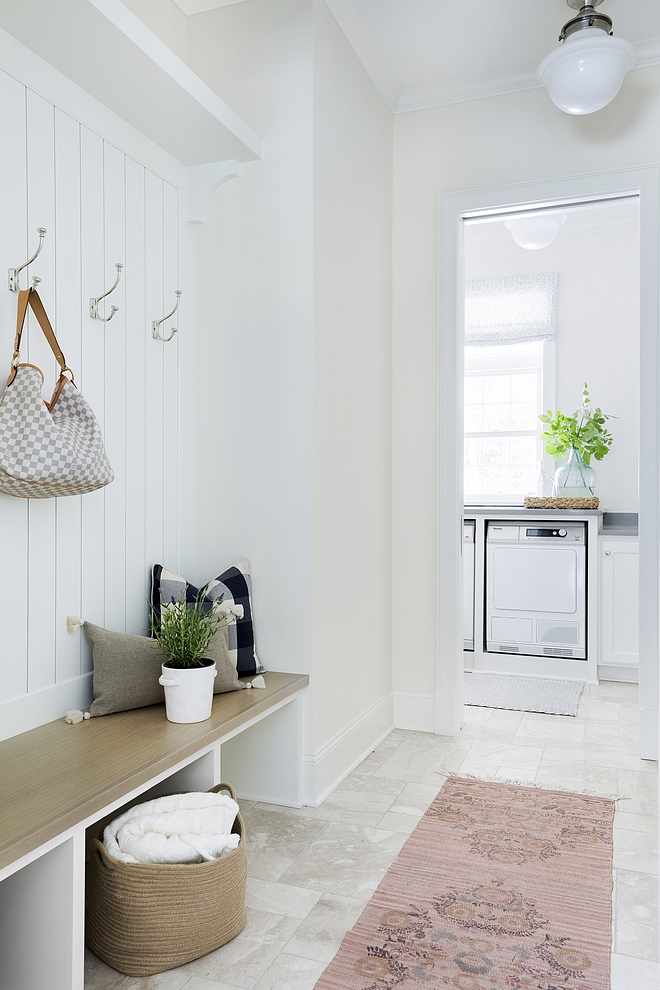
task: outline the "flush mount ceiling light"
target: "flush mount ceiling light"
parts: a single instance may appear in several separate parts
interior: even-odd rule
[[[536,250],[546,247],[554,241],[558,234],[560,228],[566,219],[566,213],[543,213],[532,215],[527,215],[511,218],[505,221],[505,226],[510,232],[516,244],[521,247],[530,250]]]
[[[593,113],[610,103],[619,92],[625,75],[632,67],[636,58],[633,46],[625,40],[613,37],[612,20],[595,9],[604,0],[594,0],[586,4],[579,0],[567,0],[567,5],[579,13],[565,24],[559,36],[562,46],[549,54],[541,63],[538,70],[539,81],[547,88],[555,105],[567,113],[578,115]]]

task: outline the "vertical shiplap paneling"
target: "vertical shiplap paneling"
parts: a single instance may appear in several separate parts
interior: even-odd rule
[[[28,691],[33,692],[55,685],[56,559],[56,499],[30,499],[28,511]],[[54,106],[39,96],[28,90],[27,109],[28,242],[34,238],[32,231],[41,225],[49,231],[38,260],[30,267],[29,277],[40,276],[39,293],[52,323],[55,307],[55,203]],[[50,399],[57,376],[55,359],[36,319],[30,314],[27,330],[29,362],[40,368],[45,376],[43,390],[45,398]],[[53,589],[54,593],[43,595],[44,588]]]
[[[148,567],[157,562],[172,567],[171,563],[163,559],[163,545],[164,523],[163,502],[166,480],[164,474],[164,437],[165,429],[163,403],[163,376],[164,358],[163,349],[166,345],[150,338],[148,342],[146,373],[146,433],[147,455],[146,490],[146,544]],[[160,318],[168,311],[165,307],[163,276],[163,180],[150,171],[145,170],[146,267],[146,300],[147,320],[150,328],[152,320]]]
[[[145,383],[146,379],[146,357],[149,344],[146,309],[145,230],[145,168],[130,158],[126,158],[126,203],[125,214],[126,234],[125,259],[126,350],[125,356],[126,405],[125,428],[126,511],[125,522],[126,587],[126,630],[134,634],[146,633],[146,599],[148,592],[148,567],[146,545],[146,465],[147,459],[146,426],[147,411]]]
[[[180,336],[178,332],[170,342],[160,345],[163,349],[163,398],[164,446],[163,533],[163,560],[168,562],[167,566],[178,571],[179,565],[178,527],[179,499],[179,482],[178,445],[180,422],[178,403],[178,376]],[[175,301],[175,291],[180,288],[178,229],[178,190],[165,181],[163,187],[163,259],[165,312],[169,312]],[[182,295],[179,310],[160,333],[165,337],[169,336],[172,325],[181,328],[187,300]]]
[[[82,360],[80,384],[82,392],[94,411],[104,431],[105,392],[104,381],[104,332],[102,324],[88,318],[89,297],[102,295],[105,279],[104,267],[103,152],[103,140],[83,126],[81,132],[81,206],[82,290],[81,307],[83,315]],[[83,495],[82,516],[82,610],[84,619],[100,625],[104,625],[105,585],[105,533],[104,518],[105,488]],[[88,649],[83,648],[82,671],[91,669],[91,660]]]
[[[94,321],[104,335],[105,349],[104,365],[105,373],[105,445],[115,474],[114,481],[105,491],[105,623],[108,628],[117,631],[125,631],[125,602],[126,566],[125,543],[116,537],[124,528],[126,493],[125,452],[126,430],[125,389],[125,331],[126,325],[125,280],[123,276],[119,285],[107,300],[105,316],[110,312],[109,306],[114,304],[119,308],[112,320],[104,324]],[[112,285],[116,276],[115,263],[125,264],[125,156],[114,146],[104,143],[104,179],[105,291]]]
[[[26,216],[27,206],[26,175],[26,90],[22,84],[0,71],[0,104],[2,108],[2,146],[0,156],[0,230],[0,254],[2,261],[0,268],[0,387],[2,391],[10,367],[15,329],[17,296],[7,290],[7,269],[22,264],[27,258]],[[4,563],[0,570],[0,601],[2,605],[2,634],[0,638],[0,681],[2,685],[2,700],[19,697],[27,693],[28,673],[27,606],[28,592],[27,545],[27,501],[0,493],[0,542]]]
[[[81,376],[82,330],[81,293],[80,190],[80,124],[57,108],[55,114],[55,226],[53,234],[56,259],[56,293],[55,330],[67,362],[78,382]],[[55,631],[56,653],[56,681],[60,683],[80,674],[81,652],[81,636],[68,634],[64,617],[70,614],[79,616],[81,612],[82,495],[58,498],[56,505],[56,620]]]
[[[22,272],[23,288],[34,274],[41,278],[39,291],[77,384],[98,416],[116,478],[106,489],[80,497],[29,500],[0,495],[0,544],[6,564],[0,571],[0,738],[59,715],[64,698],[81,699],[78,677],[91,669],[90,651],[83,634],[66,632],[66,616],[71,613],[114,629],[148,633],[146,601],[153,562],[179,567],[180,459],[180,357],[185,346],[187,298],[183,298],[179,313],[162,331],[167,335],[173,322],[183,330],[167,345],[151,339],[151,322],[172,308],[180,284],[179,189],[0,70],[0,99],[4,108],[0,126],[0,251],[3,271],[24,261],[37,245],[36,227],[47,227],[44,249],[30,271]],[[57,374],[57,365],[36,321],[30,318],[21,357],[40,367],[45,375],[44,396],[49,399]],[[0,291],[0,390],[11,361],[17,296]],[[107,325],[89,318],[89,297],[101,295],[113,281],[118,260],[125,265],[119,290],[107,303],[121,308]]]

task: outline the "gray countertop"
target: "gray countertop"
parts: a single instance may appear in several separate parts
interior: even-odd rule
[[[639,532],[638,527],[638,513],[623,513],[605,512],[603,519],[603,523],[601,529],[601,535],[606,536],[622,536],[637,537]]]
[[[599,526],[599,534],[604,537],[613,536],[627,536],[634,539],[638,536],[638,513],[615,513],[600,509],[594,510],[530,509],[519,506],[495,505],[464,505],[464,518],[487,516],[491,518],[516,518],[520,519],[541,518],[582,519],[593,516],[602,517]]]
[[[492,505],[464,505],[464,517],[486,515],[490,517],[511,518],[515,517],[523,519],[542,516],[552,518],[575,518],[587,516],[602,516],[604,511],[600,509],[594,510],[533,509],[520,506]]]

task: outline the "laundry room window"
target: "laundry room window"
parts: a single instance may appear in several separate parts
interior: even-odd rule
[[[464,475],[466,500],[473,502],[522,502],[524,495],[540,493],[539,463],[544,455],[539,437],[541,426],[538,416],[552,402],[544,402],[544,393],[549,393],[550,369],[554,362],[554,339],[508,345],[465,347],[464,413]]]

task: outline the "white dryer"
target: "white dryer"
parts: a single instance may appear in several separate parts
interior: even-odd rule
[[[584,523],[524,523],[487,522],[486,597],[486,652],[586,660],[586,544]]]

